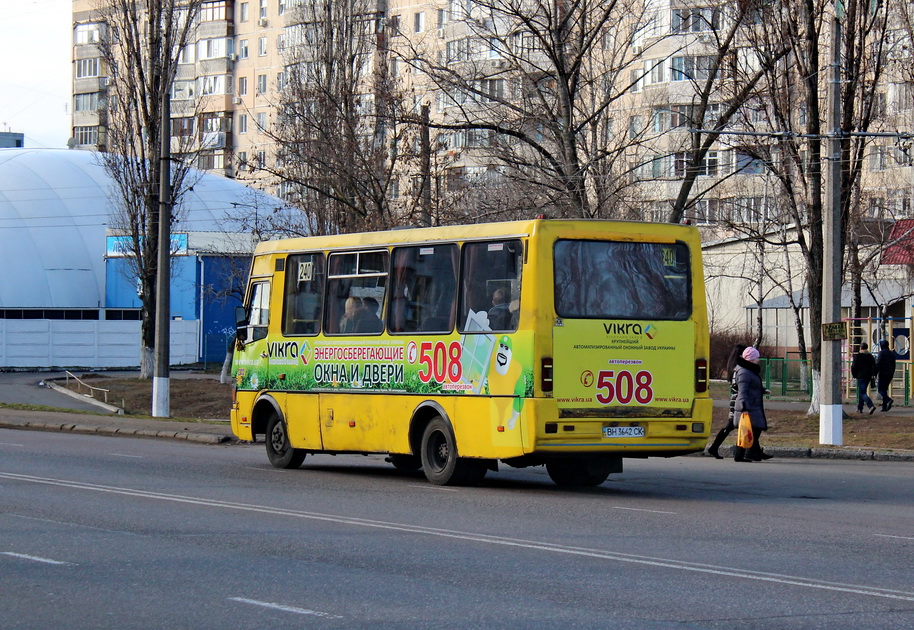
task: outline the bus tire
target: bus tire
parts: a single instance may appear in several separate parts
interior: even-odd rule
[[[282,469],[295,469],[300,467],[306,456],[306,451],[294,448],[290,445],[286,424],[274,410],[267,420],[265,440],[268,459],[274,467]]]
[[[546,470],[553,482],[560,486],[569,487],[594,487],[604,483],[613,469],[611,462],[595,460],[591,461],[583,460],[554,460],[546,463]]]
[[[436,485],[475,485],[482,481],[487,471],[486,462],[459,457],[455,438],[448,422],[438,415],[431,420],[423,432],[420,451],[422,467],[427,480]]]
[[[385,459],[390,463],[399,471],[406,472],[414,472],[419,470],[422,466],[422,462],[420,457],[414,455],[392,454]]]

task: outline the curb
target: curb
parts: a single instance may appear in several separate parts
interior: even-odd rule
[[[830,459],[876,461],[909,462],[914,462],[914,451],[898,450],[878,450],[856,447],[841,448],[837,447],[790,447],[770,446],[764,448],[764,452],[777,458],[814,459]],[[733,446],[721,446],[718,453],[725,459],[733,458]],[[706,451],[699,454],[699,456],[710,457]]]
[[[101,426],[81,424],[32,421],[22,421],[0,420],[0,428],[19,429],[26,429],[87,434],[174,439],[204,444],[225,444],[238,442],[231,437],[205,433],[197,433],[184,430],[161,430],[108,426]]]

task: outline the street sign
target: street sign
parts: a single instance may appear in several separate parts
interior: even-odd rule
[[[832,323],[822,323],[822,341],[835,341],[846,340],[848,337],[848,330],[846,322],[836,322]]]

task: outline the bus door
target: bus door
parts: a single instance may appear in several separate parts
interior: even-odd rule
[[[553,329],[554,391],[560,418],[604,419],[586,432],[599,432],[602,438],[648,438],[646,425],[637,418],[682,418],[690,416],[695,390],[695,325],[692,319],[690,253],[686,244],[627,241],[558,239],[554,246],[554,288],[556,316]]]
[[[269,371],[268,332],[270,316],[270,298],[271,288],[270,277],[253,280],[249,292],[249,301],[243,314],[238,317],[234,366],[238,390],[259,391],[267,387]]]

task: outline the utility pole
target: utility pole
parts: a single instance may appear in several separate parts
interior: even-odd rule
[[[420,148],[421,170],[422,185],[420,199],[420,209],[419,222],[421,226],[432,226],[431,215],[432,198],[431,193],[431,155],[429,125],[429,104],[423,104],[421,110],[420,137]]]
[[[170,143],[170,94],[167,90],[162,98],[160,135],[161,141],[160,164],[157,275],[155,338],[155,356],[153,382],[152,411],[153,417],[170,417],[170,385],[169,374],[170,352],[170,294],[171,204],[170,162],[171,158]]]
[[[841,321],[842,260],[841,237],[841,180],[842,174],[841,151],[841,64],[842,22],[844,15],[843,0],[835,0],[831,35],[831,67],[828,91],[828,116],[826,190],[823,226],[824,244],[822,299],[822,323],[836,323]],[[819,440],[821,444],[843,445],[843,419],[841,377],[841,341],[823,338],[821,349],[821,392]],[[821,335],[823,331],[812,331]]]

